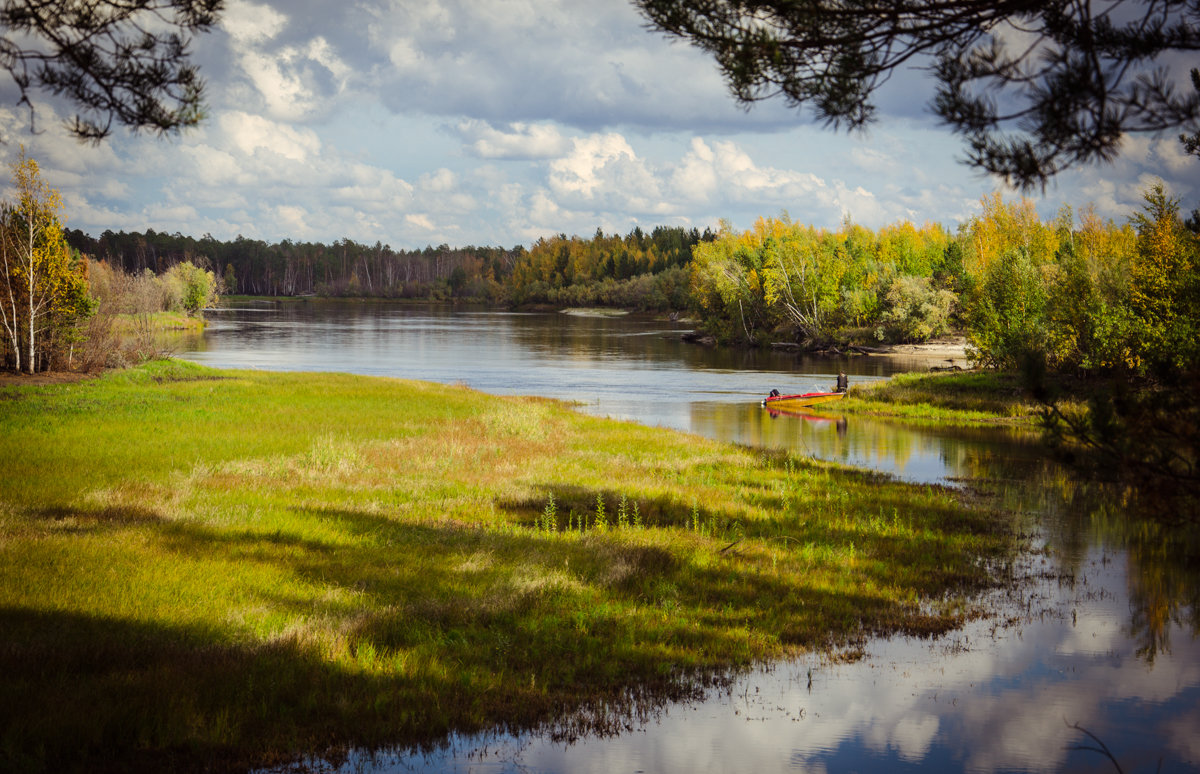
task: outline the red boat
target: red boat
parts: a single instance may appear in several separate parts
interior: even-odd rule
[[[812,392],[803,394],[787,395],[772,395],[763,400],[761,405],[765,408],[781,410],[803,408],[843,398],[846,392]]]

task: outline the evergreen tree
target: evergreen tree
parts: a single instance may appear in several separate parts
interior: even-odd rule
[[[1200,49],[1200,5],[1186,0],[1144,0],[1104,5],[1068,0],[974,2],[969,0],[634,0],[651,23],[664,32],[686,39],[714,56],[737,100],[748,103],[781,94],[793,106],[809,106],[818,118],[836,127],[863,128],[875,118],[874,91],[902,66],[930,67],[937,81],[932,107],[938,116],[966,140],[968,162],[1023,188],[1038,186],[1071,165],[1111,161],[1119,152],[1124,134],[1192,127],[1200,116],[1200,94],[1176,92],[1168,70],[1154,66],[1158,59]]]
[[[41,90],[68,98],[78,111],[69,124],[72,133],[83,140],[98,141],[109,135],[114,125],[169,134],[197,124],[203,116],[203,81],[189,59],[190,34],[212,29],[223,9],[224,0],[91,0],[83,2],[32,0],[1,0],[0,5],[0,66],[7,71],[20,92],[19,104],[28,105],[33,125],[32,91]]]

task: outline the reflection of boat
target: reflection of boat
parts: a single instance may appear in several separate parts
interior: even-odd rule
[[[815,414],[805,411],[801,408],[778,408],[772,405],[767,407],[770,418],[789,417],[798,418],[815,425],[820,425],[837,421],[844,421],[844,418],[832,416]]]
[[[763,400],[761,405],[765,408],[772,409],[782,409],[786,410],[803,408],[843,398],[846,392],[812,392],[803,394],[787,395],[772,395]]]

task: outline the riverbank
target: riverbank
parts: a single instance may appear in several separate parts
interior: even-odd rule
[[[1002,424],[1035,425],[1044,407],[1036,401],[1024,386],[1018,374],[985,370],[959,372],[898,374],[885,381],[851,386],[844,400],[824,406],[827,412],[898,418],[910,422],[965,426],[982,426]],[[1076,401],[1063,405],[1077,406]]]
[[[0,487],[0,670],[0,758],[6,771],[240,768],[353,746],[434,743],[452,731],[549,726],[565,734],[620,725],[624,713],[696,691],[744,665],[815,650],[852,658],[868,635],[943,633],[976,614],[973,593],[999,582],[1016,541],[1006,519],[957,491],[901,483],[781,454],[757,452],[674,432],[584,416],[552,400],[493,397],[464,388],[348,375],[219,371],[167,360],[73,384],[0,387],[0,457],[8,461]]]
[[[159,333],[183,331],[198,332],[203,330],[206,324],[203,316],[171,311],[161,311],[148,314],[118,314],[113,317],[113,330],[117,335],[129,337],[147,332]]]

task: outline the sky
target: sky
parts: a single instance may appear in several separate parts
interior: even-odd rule
[[[328,242],[343,238],[407,249],[441,244],[513,246],[556,234],[626,233],[635,226],[750,227],[757,217],[787,214],[799,222],[834,228],[847,218],[872,228],[903,220],[940,222],[952,228],[979,210],[981,197],[996,191],[1017,195],[962,163],[963,145],[929,113],[934,84],[920,71],[901,72],[878,97],[879,119],[865,134],[836,133],[776,100],[745,108],[734,102],[709,55],[651,30],[627,0],[365,0],[331,3],[320,0],[229,1],[219,28],[196,38],[191,48],[207,84],[208,117],[199,128],[168,138],[119,130],[98,147],[77,142],[62,127],[70,108],[35,94],[37,134],[11,83],[0,84],[0,156],[10,164],[23,144],[48,182],[62,193],[66,226],[90,233],[155,230],[197,236]],[[1078,210],[1091,203],[1100,215],[1124,224],[1155,178],[1182,201],[1185,213],[1200,205],[1200,160],[1185,155],[1174,134],[1127,137],[1123,154],[1114,164],[1068,171],[1033,200],[1046,218],[1066,204]]]

